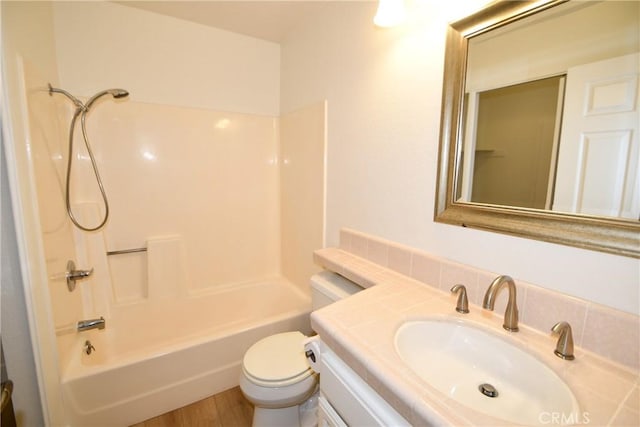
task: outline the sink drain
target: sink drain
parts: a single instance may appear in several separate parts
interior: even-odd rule
[[[480,385],[479,384],[478,388],[481,393],[486,396],[493,398],[497,397],[499,393],[498,392],[496,388],[490,384],[486,383],[484,383]]]

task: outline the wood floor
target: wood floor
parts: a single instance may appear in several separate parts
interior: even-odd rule
[[[133,427],[250,427],[253,415],[253,407],[242,394],[238,386],[187,406],[131,426]]]

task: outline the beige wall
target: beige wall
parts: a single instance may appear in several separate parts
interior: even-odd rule
[[[77,96],[90,96],[103,88],[122,87],[130,91],[132,100],[189,107],[277,116],[279,112],[279,88],[280,48],[277,44],[109,2],[90,2],[54,2],[56,54],[59,66],[60,83],[64,88]]]
[[[493,271],[498,271],[544,287],[635,313],[640,311],[639,272],[634,259],[437,223],[433,223],[445,30],[447,22],[462,11],[446,10],[459,2],[418,2],[425,9],[409,13],[414,21],[401,28],[382,30],[371,25],[375,3],[331,3],[311,21],[300,27],[282,46],[282,111],[286,112],[318,100],[327,99],[331,111],[328,118],[327,209],[327,245],[337,246],[340,227],[347,227],[393,240],[451,260]]]

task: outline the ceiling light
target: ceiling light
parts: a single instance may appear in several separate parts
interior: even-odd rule
[[[380,27],[392,27],[400,24],[404,22],[406,18],[406,14],[404,0],[379,0],[377,12],[374,18],[374,24]]]

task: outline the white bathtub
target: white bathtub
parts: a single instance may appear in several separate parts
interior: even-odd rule
[[[114,308],[104,330],[79,333],[78,347],[63,373],[62,388],[69,421],[73,426],[128,425],[150,418],[209,396],[237,385],[241,369],[242,356],[249,346],[261,338],[274,333],[295,330],[309,334],[310,298],[285,280],[278,279],[265,282],[239,285],[211,294],[174,300],[157,301],[150,304]],[[96,349],[90,356],[85,354],[81,347],[88,338]]]

